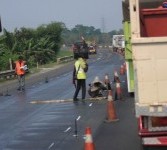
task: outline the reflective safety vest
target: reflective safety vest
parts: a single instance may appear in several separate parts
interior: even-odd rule
[[[25,73],[25,71],[26,70],[22,69],[25,64],[25,62],[23,61],[16,61],[15,63],[16,65],[15,70],[17,75],[24,75]]]
[[[81,58],[79,58],[75,63],[75,67],[77,75],[77,79],[86,79],[86,74],[84,70],[84,69],[86,66],[86,65],[85,61]],[[78,72],[77,73],[77,71],[78,71]]]

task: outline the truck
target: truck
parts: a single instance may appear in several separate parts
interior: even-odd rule
[[[95,40],[89,40],[85,42],[88,44],[88,53],[91,54],[96,54],[97,53],[97,49],[96,42]]]
[[[130,91],[134,91],[135,107],[135,114],[138,120],[138,133],[141,140],[142,150],[167,150],[167,94],[166,90],[167,80],[167,21],[167,2],[164,0],[122,0],[123,24],[125,39],[125,57],[127,73],[128,84]]]
[[[113,35],[112,41],[113,51],[115,51],[116,52],[120,50],[121,51],[123,51],[125,47],[124,40],[124,35]]]
[[[78,57],[82,56],[86,59],[90,58],[89,57],[89,49],[88,45],[83,37],[82,40],[74,42],[73,45],[72,50],[73,48],[73,53],[74,59],[78,59]]]

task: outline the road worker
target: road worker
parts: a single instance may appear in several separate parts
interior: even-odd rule
[[[86,95],[86,73],[88,70],[88,65],[86,61],[86,59],[85,59],[83,54],[79,54],[79,56],[74,65],[73,76],[73,84],[75,85],[76,89],[74,94],[73,99],[74,102],[78,101],[78,98],[77,97],[80,90],[82,87],[82,100],[84,100]],[[78,83],[75,83],[76,82]]]
[[[18,89],[16,90],[20,91],[24,91],[25,89],[25,75],[27,68],[26,62],[24,61],[22,56],[19,56],[17,61],[15,63],[15,72],[17,76],[18,80]]]

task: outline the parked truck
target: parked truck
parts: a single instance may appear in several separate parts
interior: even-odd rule
[[[123,51],[125,47],[124,40],[124,35],[113,35],[112,41],[113,51],[117,51],[116,52],[120,50]]]
[[[123,10],[125,41],[125,56],[127,67],[131,73],[127,74],[128,78],[130,79],[129,83],[133,84],[132,89],[134,88],[135,100],[135,113],[138,120],[139,131],[139,135],[141,138],[142,149],[147,150],[167,150],[167,92],[166,88],[167,84],[167,27],[167,2],[164,0],[123,0]]]

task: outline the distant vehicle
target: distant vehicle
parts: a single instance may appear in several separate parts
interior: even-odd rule
[[[113,35],[113,42],[112,40],[113,47],[113,51],[117,51],[121,49],[123,50],[125,48],[125,44],[124,35]]]
[[[95,47],[93,46],[89,46],[89,54],[96,54],[97,52]]]
[[[82,57],[83,55],[85,59],[88,59],[89,57],[88,45],[87,44],[85,41],[78,41],[73,44],[73,49],[74,59],[76,59],[82,55]]]

